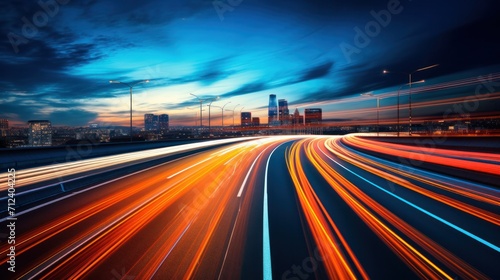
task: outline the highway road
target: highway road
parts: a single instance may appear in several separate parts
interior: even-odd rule
[[[419,164],[427,162],[483,176],[500,176],[500,155],[484,153],[424,148],[380,142],[350,135],[346,136],[280,136],[260,138],[200,151],[81,190],[76,190],[18,210],[15,217],[14,244],[7,244],[13,232],[2,232],[0,276],[7,279],[295,279],[500,279],[500,189],[496,186],[463,179],[422,168]],[[15,272],[9,271],[11,250],[15,252]],[[3,218],[0,227],[5,230],[11,221]],[[406,164],[417,157],[419,161],[413,165]],[[389,161],[391,155],[399,160]]]

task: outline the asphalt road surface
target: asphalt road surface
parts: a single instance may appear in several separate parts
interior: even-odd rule
[[[16,210],[15,216],[2,219],[0,276],[6,279],[287,279],[500,279],[500,189],[496,186],[458,178],[421,168],[419,165],[387,160],[388,155],[410,160],[418,154],[420,162],[430,162],[485,176],[500,176],[500,158],[498,154],[419,148],[391,143],[383,143],[356,137],[284,136],[255,139],[197,152],[84,189],[62,194],[47,201]],[[364,152],[368,149],[385,154],[384,158]],[[108,168],[114,161],[104,161],[98,168]]]

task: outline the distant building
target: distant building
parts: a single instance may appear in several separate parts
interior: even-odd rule
[[[287,125],[289,122],[289,115],[288,103],[286,99],[280,99],[278,100],[279,108],[279,120],[281,125]]]
[[[241,126],[244,127],[248,127],[252,125],[252,121],[251,112],[241,112]]]
[[[252,126],[255,127],[259,127],[260,125],[260,118],[258,117],[253,117],[252,120]]]
[[[300,114],[298,109],[296,108],[293,115],[292,120],[292,124],[295,125],[303,125],[304,121],[303,123],[303,116],[301,115]]]
[[[8,120],[6,119],[0,119],[0,137],[6,137],[8,132],[9,126]]]
[[[268,117],[268,125],[274,126],[279,124],[278,113],[278,106],[275,94],[271,94],[269,97]]]
[[[47,120],[32,120],[28,122],[29,127],[28,136],[29,146],[37,147],[46,146],[52,146],[52,131],[51,122]]]
[[[160,132],[161,133],[163,134],[167,132],[169,128],[169,115],[167,114],[162,114],[158,116],[158,125]]]
[[[145,114],[144,117],[144,121],[145,131],[158,131],[159,125],[158,127],[159,120],[157,115],[151,114]]]
[[[305,123],[306,125],[315,124],[321,124],[322,120],[322,109],[320,108],[308,108],[310,109],[305,109]]]

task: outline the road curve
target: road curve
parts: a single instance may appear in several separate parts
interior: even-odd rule
[[[495,176],[499,165],[498,156],[484,153],[464,154],[457,151],[426,150],[386,143],[375,143],[351,136],[284,136],[262,138],[215,148],[183,157],[83,191],[78,191],[40,207],[33,205],[15,217],[14,244],[8,244],[9,234],[2,236],[0,276],[4,279],[311,279],[419,279],[494,279],[500,277],[500,190],[494,187],[378,157],[365,151],[370,148],[387,153],[413,153],[422,155],[430,161],[443,157],[451,158],[452,167]],[[15,251],[15,272],[11,272],[8,253]],[[479,171],[466,162],[482,163],[485,167]],[[5,229],[11,221],[5,220],[0,226]]]

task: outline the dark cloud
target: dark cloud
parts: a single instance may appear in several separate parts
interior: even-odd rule
[[[103,1],[77,1],[72,5],[81,10],[80,18],[85,19],[92,18],[92,23],[97,26],[116,27],[126,27],[130,26],[139,27],[158,25],[164,25],[169,23],[176,19],[179,19],[192,17],[208,9],[213,9],[212,2],[208,1],[186,0],[188,1],[162,1],[154,0],[132,1],[119,1],[105,0]]]
[[[221,97],[226,98],[234,97],[237,96],[244,95],[265,90],[270,88],[269,85],[263,82],[253,82],[255,83],[250,83],[246,84],[239,88],[230,92],[222,94]]]
[[[181,55],[176,63],[190,66],[190,73],[180,76],[169,76],[171,70],[151,75],[150,87],[157,87],[197,83],[203,87],[211,86],[235,74],[255,71],[263,74],[263,78],[241,85],[236,89],[221,94],[221,98],[230,98],[315,80],[331,81],[331,84],[313,85],[309,90],[301,89],[302,93],[309,91],[299,102],[323,101],[396,86],[407,82],[407,73],[424,66],[440,63],[438,68],[416,74],[414,80],[437,77],[472,69],[500,65],[500,16],[500,2],[492,0],[478,1],[461,0],[450,3],[426,0],[401,2],[405,9],[401,14],[393,15],[391,24],[383,28],[359,54],[353,55],[353,63],[345,63],[339,50],[330,38],[344,38],[352,43],[354,26],[362,27],[373,18],[369,11],[378,11],[387,7],[387,0],[367,1],[363,0],[343,1],[317,0],[305,1],[265,0],[243,1],[233,11],[234,16],[221,23],[211,1],[169,1],[147,0],[140,1],[72,0],[68,5],[60,7],[60,15],[53,18],[25,44],[20,44],[17,54],[8,37],[10,31],[22,36],[22,17],[30,18],[41,9],[37,1],[0,1],[0,97],[10,96],[13,91],[28,92],[26,96],[15,96],[16,103],[0,103],[1,113],[33,118],[40,116],[30,112],[46,107],[58,109],[56,114],[49,117],[68,117],[60,109],[82,106],[80,99],[95,99],[120,96],[129,93],[122,85],[109,85],[108,80],[115,79],[129,81],[137,71],[135,63],[120,68],[114,60],[112,70],[101,70],[99,63],[90,75],[75,74],[74,69],[93,64],[126,50],[133,54],[133,48],[152,46],[155,50],[176,51]],[[208,16],[207,26],[192,24],[182,31],[201,38],[222,33],[229,38],[239,38],[234,34],[244,34],[248,41],[227,41],[227,50],[223,53],[185,56],[182,44],[178,46],[171,24],[177,20]],[[257,24],[268,15],[277,26],[268,26],[276,33],[269,33]],[[171,108],[193,107],[200,104],[194,99],[176,104],[165,104]],[[289,58],[298,64],[285,64],[291,69],[279,69],[281,64],[273,65],[275,57],[285,59]],[[82,120],[95,117],[94,113],[72,109],[75,116],[82,115]],[[211,52],[211,40],[201,41],[203,51]],[[389,69],[400,74],[382,75],[382,69]],[[271,52],[283,45],[287,51]],[[258,60],[270,60],[269,64],[260,64]],[[260,29],[244,28],[254,24]],[[250,69],[258,64],[264,69]]]
[[[330,61],[325,63],[307,70],[305,72],[296,82],[300,82],[312,80],[320,78],[327,76],[330,72],[334,64],[334,63]]]
[[[70,109],[68,110],[60,110],[52,112],[48,118],[51,120],[53,125],[81,126],[86,125],[98,117],[98,113],[77,109]]]

